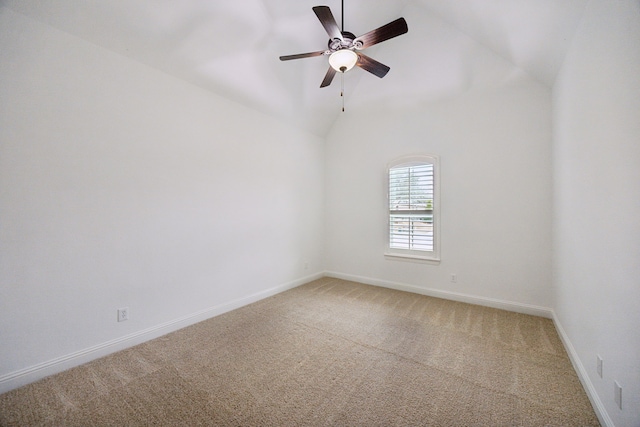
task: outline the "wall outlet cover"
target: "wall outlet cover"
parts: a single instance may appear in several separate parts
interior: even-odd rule
[[[118,322],[122,322],[128,320],[128,307],[126,307],[117,310],[117,320]]]
[[[619,383],[616,380],[614,383],[614,397],[615,401],[619,408],[620,409],[622,409],[622,388]]]

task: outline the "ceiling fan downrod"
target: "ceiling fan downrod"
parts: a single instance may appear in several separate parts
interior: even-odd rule
[[[344,114],[345,110],[345,106],[344,87],[344,74],[347,70],[347,66],[343,66],[339,68],[342,74],[341,77],[341,90],[340,94],[342,102],[342,111]],[[341,31],[344,35],[344,0],[341,0]]]

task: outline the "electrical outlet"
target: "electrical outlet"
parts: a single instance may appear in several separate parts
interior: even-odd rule
[[[603,378],[603,360],[598,354],[597,356],[597,372],[600,378]]]
[[[310,263],[306,262],[304,264],[304,269],[307,270],[308,270],[309,266],[309,264]]]
[[[118,322],[122,322],[128,320],[128,307],[126,307],[117,310],[117,320]]]
[[[450,279],[451,283],[457,283],[457,274],[453,273],[450,275]]]
[[[621,408],[622,410],[622,388],[618,382],[614,380],[614,399],[620,410]]]

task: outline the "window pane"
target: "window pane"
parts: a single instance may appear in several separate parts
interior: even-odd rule
[[[433,251],[433,215],[396,215],[392,214],[390,217],[390,247],[397,249],[405,249],[427,251]]]
[[[389,201],[391,210],[424,210],[433,208],[433,164],[424,164],[422,165],[392,168],[389,172]]]

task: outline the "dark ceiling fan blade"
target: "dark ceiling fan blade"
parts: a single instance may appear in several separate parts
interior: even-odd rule
[[[322,24],[331,39],[336,39],[343,40],[343,37],[339,27],[329,7],[327,6],[316,6],[312,8],[314,12]]]
[[[330,66],[320,86],[320,88],[322,88],[330,85],[336,73],[336,70]]]
[[[317,51],[319,52],[314,52],[298,54],[281,56],[278,58],[282,61],[292,60],[318,56],[324,55],[325,51]]]
[[[387,74],[390,69],[391,68],[361,53],[358,53],[358,60],[356,64],[359,67],[381,78]]]
[[[378,28],[358,37],[354,41],[355,44],[359,44],[358,42],[362,43],[362,47],[358,49],[364,49],[379,43],[409,32],[405,18],[400,18],[398,19]]]

